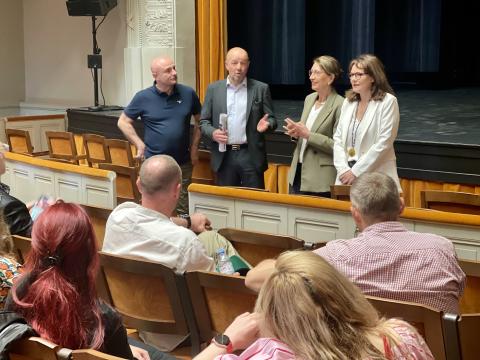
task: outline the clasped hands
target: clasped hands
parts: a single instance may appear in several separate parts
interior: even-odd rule
[[[283,121],[287,124],[282,127],[285,129],[286,134],[293,138],[301,138],[308,139],[310,132],[308,128],[306,127],[304,123],[300,122],[296,122],[289,118],[287,118]]]

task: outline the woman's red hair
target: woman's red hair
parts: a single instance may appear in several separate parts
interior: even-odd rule
[[[99,265],[96,240],[92,225],[86,212],[77,204],[59,202],[45,209],[35,222],[32,231],[32,248],[26,263],[26,271],[13,288],[13,298],[15,302],[15,310],[23,315],[27,321],[40,336],[60,345],[73,349],[84,348],[101,348],[104,336],[104,327],[95,288],[95,283]]]

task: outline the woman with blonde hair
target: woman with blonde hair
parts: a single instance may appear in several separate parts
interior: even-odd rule
[[[4,304],[7,296],[13,284],[13,282],[16,278],[21,273],[22,265],[17,262],[14,253],[14,247],[10,232],[2,214],[0,212],[0,310],[4,308]]]
[[[336,184],[351,185],[356,178],[366,172],[380,172],[392,177],[401,193],[401,189],[397,171],[395,151],[393,145],[397,135],[400,118],[398,103],[393,91],[387,79],[383,64],[374,54],[363,54],[352,60],[349,66],[349,76],[352,88],[348,90],[342,106],[340,119],[334,137],[334,164],[337,171]]]
[[[333,162],[333,137],[340,115],[340,111],[344,98],[335,92],[334,84],[343,72],[339,63],[333,56],[324,55],[314,59],[311,68],[308,72],[313,92],[305,98],[304,106],[300,121],[295,122],[289,118],[285,119],[285,126],[286,134],[297,140],[297,145],[294,152],[288,176],[289,187],[289,193],[330,197],[330,187],[335,181],[336,172]]]
[[[381,318],[359,289],[320,256],[310,252],[285,252],[276,261],[275,270],[262,287],[256,305],[254,314],[244,314],[238,317],[220,337],[216,337],[212,342],[195,360],[214,359],[230,360],[255,359],[332,359],[376,359],[389,360],[404,359],[431,360],[433,357],[427,345],[415,329],[405,322],[397,319],[388,320]],[[240,356],[226,353],[250,345]]]

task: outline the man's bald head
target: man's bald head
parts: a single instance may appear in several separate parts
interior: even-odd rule
[[[159,56],[161,57],[154,58],[151,63],[151,73],[157,84],[157,87],[162,91],[167,91],[174,86],[177,82],[177,74],[175,64],[173,60],[168,56]]]
[[[227,53],[225,61],[225,65],[229,75],[228,75],[230,82],[236,86],[240,84],[245,78],[247,74],[250,62],[249,60],[248,53],[243,49],[239,47],[235,47],[230,49]]]
[[[226,61],[229,61],[234,58],[239,57],[240,57],[249,61],[249,57],[247,51],[242,48],[238,47],[234,47],[234,48],[229,49],[226,55]]]
[[[144,161],[140,169],[139,178],[142,194],[152,195],[158,192],[166,192],[171,189],[172,186],[180,184],[182,175],[181,170],[175,159],[167,155],[155,155]]]

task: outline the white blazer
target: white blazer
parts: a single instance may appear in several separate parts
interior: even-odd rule
[[[350,170],[347,160],[348,158],[346,145],[349,126],[358,102],[350,102],[346,99],[344,100],[338,126],[334,135],[334,165],[337,171],[336,184],[342,184],[338,177],[349,170],[357,177],[366,172],[380,172],[390,176],[396,183],[400,192],[401,189],[396,166],[396,158],[393,145],[397,135],[400,117],[398,103],[396,97],[387,93],[382,101],[371,101],[363,117],[362,121],[364,124],[356,139],[360,147],[357,163]]]

